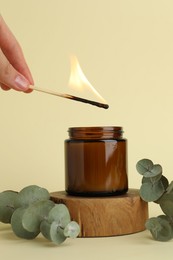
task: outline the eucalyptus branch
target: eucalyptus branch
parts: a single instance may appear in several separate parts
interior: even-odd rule
[[[152,160],[147,159],[143,159],[137,162],[136,167],[137,171],[143,176],[142,180],[142,184],[140,188],[140,195],[143,200],[147,202],[151,202],[152,201],[159,204],[164,214],[157,217],[149,218],[146,222],[145,226],[151,233],[154,239],[160,241],[167,241],[173,238],[173,180],[169,185],[168,179],[162,175],[162,169],[161,165],[157,164],[153,164]]]
[[[12,191],[5,191],[0,193],[0,221],[4,223],[11,223],[12,229],[16,236],[27,239],[34,239],[41,232],[44,237],[53,242],[57,244],[60,244],[65,241],[67,237],[73,238],[77,237],[80,231],[80,227],[75,221],[71,221],[70,215],[67,207],[63,204],[56,204],[50,200],[50,196],[49,192],[45,189],[34,185],[30,185],[21,190],[19,193]]]

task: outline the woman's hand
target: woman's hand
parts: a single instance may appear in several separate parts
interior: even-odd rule
[[[29,69],[26,62],[20,46],[16,39],[6,24],[1,15],[0,16],[0,87],[5,90],[14,89],[20,91],[29,92],[33,91],[29,89],[29,85],[33,85],[33,79]]]

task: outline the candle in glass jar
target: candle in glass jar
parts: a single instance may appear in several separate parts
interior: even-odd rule
[[[89,196],[95,196],[118,195],[126,193],[128,189],[127,162],[127,140],[123,138],[122,133],[123,135],[122,127],[113,126],[111,127],[75,127],[69,128],[69,139],[65,140],[65,188],[67,193],[72,195]]]

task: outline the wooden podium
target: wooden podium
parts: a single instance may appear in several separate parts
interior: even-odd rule
[[[121,235],[130,234],[138,232],[145,230],[145,223],[148,218],[148,204],[141,199],[139,195],[139,190],[135,189],[130,189],[126,194],[119,196],[97,197],[84,197],[72,196],[63,191],[55,192],[51,193],[51,198],[54,202],[59,203],[63,203],[68,207],[72,220],[75,220],[80,225],[81,231],[78,237],[101,237]]]

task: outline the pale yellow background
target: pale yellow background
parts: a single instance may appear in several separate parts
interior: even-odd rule
[[[64,190],[64,141],[68,136],[67,131],[68,127],[75,126],[121,125],[124,129],[124,135],[128,140],[128,160],[129,186],[139,188],[141,180],[135,169],[135,165],[138,160],[144,158],[149,158],[163,166],[164,172],[169,180],[173,180],[173,140],[172,136],[173,126],[173,1],[165,0],[121,0],[19,0],[0,0],[0,11],[9,26],[19,41],[23,49],[26,59],[34,77],[35,85],[56,90],[62,92],[69,92],[67,87],[70,70],[69,58],[72,53],[76,54],[83,70],[88,79],[97,90],[109,103],[110,108],[106,110],[83,104],[36,92],[25,94],[12,91],[0,91],[0,172],[1,176],[0,185],[0,190],[13,189],[18,190],[29,184],[36,184],[47,188],[51,191]],[[148,232],[135,235],[119,238],[99,240],[80,240],[71,243],[75,248],[62,247],[60,255],[72,251],[78,258],[78,247],[83,255],[83,259],[88,259],[88,247],[94,250],[93,257],[97,258],[97,253],[102,252],[99,259],[105,258],[109,253],[120,259],[137,256],[143,259],[145,251],[145,257],[157,251],[159,256],[163,258],[163,253],[173,245],[154,242],[150,240]],[[26,245],[25,251],[32,245],[37,246],[34,242]],[[15,240],[10,243],[11,247],[14,242],[20,245],[21,241]],[[37,256],[41,257],[41,248]],[[104,250],[103,244],[108,245]],[[81,250],[82,245],[86,252]],[[54,256],[58,257],[58,251]],[[123,243],[127,250],[122,247]],[[115,253],[118,246],[119,251]],[[3,241],[6,246],[7,241]]]

